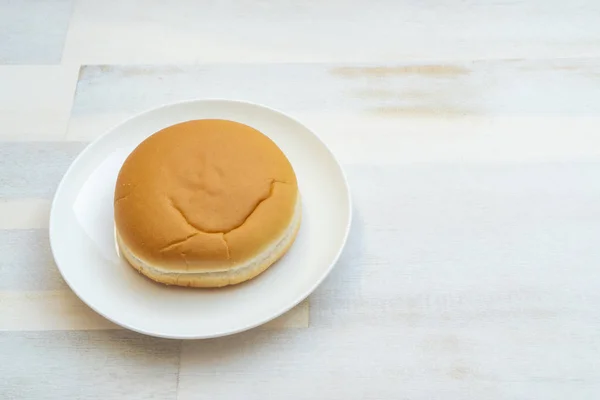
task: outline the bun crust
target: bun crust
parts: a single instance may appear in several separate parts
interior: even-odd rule
[[[287,158],[274,142],[257,130],[237,122],[222,120],[194,120],[167,127],[144,140],[127,158],[118,175],[114,199],[115,221],[118,243],[122,253],[132,266],[151,278],[160,282],[185,286],[213,287],[242,282],[259,274],[284,254],[293,242],[300,223],[300,198],[295,173]]]

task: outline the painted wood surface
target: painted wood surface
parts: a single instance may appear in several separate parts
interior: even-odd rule
[[[0,355],[0,397],[4,399],[143,399],[315,399],[565,399],[597,399],[600,395],[600,273],[600,26],[600,3],[593,1],[439,1],[311,2],[255,0],[161,2],[157,1],[0,1]],[[56,269],[48,242],[48,216],[52,195],[66,168],[87,143],[131,115],[165,103],[201,97],[235,98],[266,104],[295,116],[319,134],[344,164],[353,193],[355,218],[347,248],[332,275],[300,306],[264,327],[226,338],[189,342],[155,339],[122,330],[90,310],[71,292]]]
[[[192,63],[217,62],[237,63],[252,62],[324,62],[375,62],[406,60],[529,58],[600,56],[600,24],[600,4],[593,0],[560,1],[556,0],[412,1],[379,0],[354,3],[342,0],[319,1],[269,0],[200,1],[186,0],[167,5],[159,0],[111,1],[100,3],[93,0],[83,0],[76,3],[62,60],[96,64],[187,62]]]
[[[2,0],[0,4],[0,64],[55,64],[60,62],[73,7],[73,0],[30,0],[24,1]]]

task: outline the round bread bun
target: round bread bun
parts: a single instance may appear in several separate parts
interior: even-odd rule
[[[219,287],[240,283],[257,276],[285,254],[294,241],[301,222],[301,205],[296,176],[290,162],[274,142],[257,130],[243,124],[227,120],[206,119],[185,122],[168,127],[148,137],[128,156],[119,173],[116,184],[114,202],[116,237],[121,254],[137,270],[155,281],[171,285],[199,287]]]

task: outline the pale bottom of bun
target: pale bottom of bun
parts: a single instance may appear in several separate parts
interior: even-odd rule
[[[283,256],[289,249],[293,243],[298,233],[301,221],[301,211],[300,200],[298,200],[294,218],[283,235],[264,251],[246,262],[229,270],[221,271],[193,272],[189,273],[183,272],[171,272],[167,270],[147,263],[135,256],[124,244],[117,233],[117,242],[121,253],[128,263],[144,275],[153,280],[160,283],[188,287],[201,287],[205,288],[216,287],[238,284],[251,279],[263,272]]]

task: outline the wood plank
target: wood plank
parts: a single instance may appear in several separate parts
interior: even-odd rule
[[[301,399],[320,398],[339,400],[354,398],[403,398],[419,400],[437,399],[442,392],[444,399],[484,398],[489,400],[542,398],[557,400],[573,395],[580,399],[593,400],[600,387],[596,365],[598,353],[596,331],[577,323],[560,323],[550,320],[527,319],[513,324],[475,324],[462,328],[460,324],[441,320],[429,326],[398,325],[390,328],[370,327],[367,323],[347,329],[314,328],[296,332],[249,332],[238,337],[198,342],[183,342],[179,400],[242,398],[252,400],[271,398]]]
[[[48,233],[47,229],[22,229],[18,230],[0,230],[0,291],[40,291],[66,289],[67,287],[56,266],[51,252]]]
[[[51,199],[64,174],[72,162],[83,149],[87,143],[71,142],[0,142],[0,182],[4,183],[0,187],[0,198],[13,200],[25,198],[32,198]]]
[[[88,399],[176,399],[177,375],[179,363],[180,342],[173,340],[156,339],[125,331],[110,331],[86,332],[61,331],[45,332],[0,332],[0,351],[5,362],[0,363],[0,373],[3,377],[0,383],[0,391],[5,399],[35,399],[42,398],[52,400],[75,399],[83,398]]]
[[[351,8],[344,1],[312,2],[283,2],[238,0],[223,2],[205,2],[185,1],[169,4],[156,0],[123,2],[112,0],[101,4],[91,0],[79,0],[76,5],[65,48],[64,60],[90,64],[140,64],[174,62],[190,63],[211,62],[243,63],[255,62],[383,62],[399,60],[537,58],[581,57],[600,56],[600,27],[597,22],[600,18],[600,5],[595,1],[581,0],[566,2],[557,0],[462,2],[421,2],[386,0],[356,3]]]
[[[25,198],[12,200],[4,199],[0,199],[0,230],[37,229],[47,229],[49,221],[49,217],[51,202],[46,199]]]
[[[51,66],[0,66],[0,121],[0,141],[38,141],[59,140],[63,138],[68,122],[79,69],[77,65]],[[5,16],[1,11],[3,5],[0,5],[0,18]],[[0,42],[4,35],[0,34]]]
[[[4,1],[0,3],[0,64],[56,64],[60,63],[63,49],[73,7],[73,0],[35,0],[33,1]]]
[[[536,164],[476,165],[428,164],[396,167],[354,166],[347,170],[353,193],[355,212],[351,234],[344,255],[330,277],[311,297],[311,326],[349,328],[366,325],[389,327],[422,324],[434,326],[442,321],[500,326],[527,320],[535,321],[548,320],[558,324],[576,319],[595,328],[600,320],[600,297],[596,289],[600,279],[595,269],[600,259],[597,243],[600,232],[600,180],[600,163],[550,163]]]
[[[128,66],[84,66],[79,81],[67,138],[71,140],[91,140],[136,113],[171,102],[187,99],[208,97],[241,99],[268,105],[289,113],[316,131],[344,163],[387,164],[408,164],[418,162],[474,162],[483,163],[600,160],[600,136],[598,132],[600,105],[594,99],[600,97],[600,58],[575,60],[499,61],[446,64],[424,64],[412,63],[375,65],[303,64],[288,64]]]

